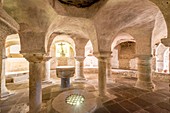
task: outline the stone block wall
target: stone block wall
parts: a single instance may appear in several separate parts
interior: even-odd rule
[[[10,72],[15,72],[24,71],[28,71],[29,69],[29,62],[24,58],[7,58],[6,61],[6,67],[5,68],[7,73]]]

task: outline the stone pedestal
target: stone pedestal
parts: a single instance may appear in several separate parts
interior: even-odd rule
[[[42,94],[41,79],[43,72],[42,74],[43,70],[42,72],[43,68],[43,64],[42,66],[44,58],[43,54],[23,54],[25,58],[29,61],[29,113],[36,113],[40,112],[41,108],[42,100]]]
[[[81,81],[80,82],[87,80],[86,79],[84,75],[84,71],[83,73],[84,69],[84,61],[85,57],[81,56],[77,56],[79,57],[75,57],[76,61],[76,70],[75,81],[77,82]]]
[[[42,74],[43,72],[42,77],[42,83],[52,83],[52,81],[50,79],[50,59],[53,57],[45,57],[44,61],[43,62],[44,69],[41,71],[43,71]]]
[[[152,76],[151,69],[151,55],[142,55],[138,56],[138,78],[136,83],[136,87],[147,90],[152,90],[154,89],[154,85],[152,81],[151,74]]]
[[[5,62],[6,58],[5,51],[5,40],[0,40],[0,97],[2,98],[8,96],[12,94],[11,92],[7,90],[6,85],[5,69]]]
[[[70,77],[73,77],[75,72],[75,67],[73,66],[59,66],[57,67],[56,68],[56,73],[57,77],[61,78],[61,88],[69,88],[70,86]]]

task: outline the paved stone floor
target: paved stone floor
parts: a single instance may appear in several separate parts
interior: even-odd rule
[[[151,92],[133,87],[135,83],[136,79],[137,78],[129,77],[119,77],[115,79],[115,83],[109,81],[107,84],[107,90],[108,94],[113,95],[116,97],[113,99],[109,99],[108,101],[104,101],[100,107],[93,112],[95,113],[170,113],[170,94],[168,86],[168,82],[157,78],[154,78],[154,82],[156,85],[156,90],[153,92]],[[9,97],[3,98],[1,98],[0,103],[0,113],[26,113],[28,110],[28,81],[27,81],[23,83],[7,84],[8,89],[14,92],[14,94]],[[46,113],[48,108],[48,102],[49,104],[51,99],[52,99],[62,92],[65,91],[60,89],[60,81],[58,78],[56,81],[55,79],[53,84],[44,84],[43,87],[43,97],[42,112],[40,113]],[[86,76],[88,80],[86,83],[78,83],[72,82],[72,85],[70,89],[65,89],[67,90],[74,89],[82,89],[86,90],[90,92],[97,92],[97,74],[88,74]]]

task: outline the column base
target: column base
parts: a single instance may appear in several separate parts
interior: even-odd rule
[[[15,92],[7,91],[5,92],[4,92],[1,94],[0,95],[1,99],[2,98],[8,97],[15,94]]]
[[[137,83],[136,81],[135,87],[146,90],[153,91],[155,88],[155,84],[153,82],[149,82],[138,80],[137,79]]]
[[[50,80],[45,80],[41,82],[43,83],[41,84],[50,84],[54,83]]]
[[[74,82],[87,82],[87,79],[85,78],[76,78],[75,77]]]
[[[108,78],[106,82],[108,83],[106,84],[111,83],[116,83],[116,82],[115,78]]]
[[[61,78],[61,88],[70,88],[70,78]]]

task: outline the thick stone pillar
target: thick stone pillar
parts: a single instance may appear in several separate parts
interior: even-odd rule
[[[107,68],[107,59],[109,58],[110,59],[111,52],[109,51],[105,51],[98,53],[94,53],[98,59],[98,84],[99,96],[102,97],[106,96],[106,82]]]
[[[152,90],[154,89],[154,85],[152,81],[151,74],[152,76],[151,67],[151,57],[152,59],[151,55],[142,55],[138,56],[138,78],[136,83],[136,87],[147,90]]]
[[[44,61],[43,62],[44,69],[41,71],[43,71],[42,74],[42,82],[45,83],[52,83],[52,81],[50,79],[50,61],[51,57],[45,57]]]
[[[40,112],[41,108],[42,98],[42,94],[41,79],[43,72],[42,74],[43,70],[43,61],[44,59],[43,54],[25,54],[24,56],[29,62],[29,113],[36,113]]]
[[[76,70],[75,81],[85,81],[86,79],[84,75],[84,71],[83,73],[84,69],[84,61],[85,57],[83,56],[77,56],[76,58],[75,56],[76,62]]]
[[[6,81],[5,77],[6,79],[5,74],[5,62],[6,58],[5,51],[6,53],[5,48],[5,39],[1,39],[3,40],[0,40],[0,75],[1,73],[0,77],[1,75],[0,80],[0,97],[5,97],[10,95],[13,93],[9,93],[11,92],[7,90],[6,85]]]

